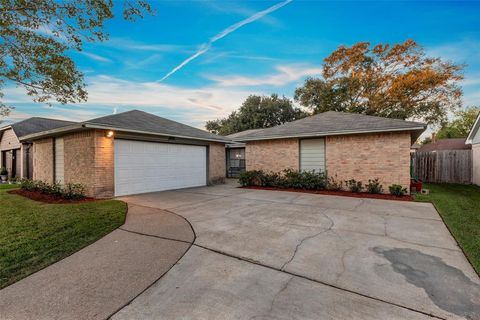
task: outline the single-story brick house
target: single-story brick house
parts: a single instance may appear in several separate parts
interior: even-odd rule
[[[479,114],[466,140],[465,144],[471,145],[472,151],[472,159],[473,163],[472,172],[472,182],[477,185],[480,185],[480,114]]]
[[[400,184],[408,189],[410,182],[410,147],[427,127],[422,123],[357,114],[330,111],[270,128],[241,133],[228,137],[246,145],[236,145],[237,149],[245,147],[244,153],[246,170],[259,170],[279,172],[287,168],[299,170],[313,170],[327,172],[328,176],[335,177],[340,181],[352,179],[366,183],[370,179],[379,178],[384,187],[384,191],[388,193],[388,186],[392,184]]]
[[[225,178],[225,144],[229,140],[202,130],[137,110],[133,110],[86,121],[55,129],[22,136],[21,141],[33,141],[33,178],[51,183],[55,181],[62,183],[80,183],[86,186],[87,195],[101,198],[206,185]]]
[[[47,130],[50,130],[72,124],[75,122],[37,117],[34,117],[12,124],[4,126],[0,128],[0,166],[5,167],[8,171],[8,177],[33,178],[33,154],[31,150],[32,142],[27,140],[20,142],[19,138],[23,136]]]

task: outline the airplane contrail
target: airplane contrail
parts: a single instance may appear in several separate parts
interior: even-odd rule
[[[159,82],[163,81],[169,77],[182,68],[190,62],[195,59],[209,50],[213,43],[225,37],[236,30],[245,25],[253,22],[272,12],[276,11],[294,0],[286,0],[262,11],[256,13],[248,18],[245,19],[228,27],[221,32],[209,39],[209,41],[201,46],[201,47],[196,53],[184,60],[184,61],[174,68],[158,81]]]

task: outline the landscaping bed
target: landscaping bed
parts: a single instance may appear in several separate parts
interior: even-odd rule
[[[385,188],[381,183],[380,179],[376,178],[369,179],[366,183],[354,179],[344,180],[340,180],[335,176],[327,176],[326,172],[306,171],[302,171],[290,169],[286,169],[280,172],[267,172],[260,170],[242,171],[239,176],[239,183],[244,188],[308,193],[351,197],[406,201],[412,201],[413,199],[408,193],[407,189],[403,186],[397,184],[393,184],[387,187],[389,194],[384,192]]]
[[[412,196],[408,195],[400,196],[396,196],[388,194],[374,194],[362,192],[363,193],[357,193],[345,191],[340,191],[318,190],[312,190],[289,188],[277,188],[273,187],[251,186],[243,186],[239,188],[252,189],[262,190],[281,191],[294,192],[314,194],[330,195],[337,196],[341,196],[359,198],[381,199],[386,200],[409,201],[414,201]]]
[[[37,191],[31,191],[20,189],[14,189],[16,190],[11,190],[7,193],[15,194],[37,201],[54,204],[69,204],[89,202],[95,201],[95,199],[86,197],[81,199],[66,199],[61,196],[56,196],[49,194],[44,193]]]
[[[0,185],[0,288],[5,287],[70,255],[101,238],[116,229],[124,223],[127,210],[127,206],[124,202],[116,200],[84,201],[77,203],[71,203],[53,204],[34,201],[20,195],[8,192],[11,188],[19,186],[5,185]]]

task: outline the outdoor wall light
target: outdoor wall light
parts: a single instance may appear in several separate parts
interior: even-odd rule
[[[106,137],[108,138],[112,138],[114,136],[114,132],[111,130],[110,130],[106,132]]]

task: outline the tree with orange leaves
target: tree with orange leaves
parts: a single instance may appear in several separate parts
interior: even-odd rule
[[[372,47],[369,42],[361,42],[349,47],[341,46],[323,61],[323,79],[308,78],[303,85],[295,90],[295,100],[315,113],[325,112],[330,110],[359,113],[393,118],[422,120],[430,124],[440,124],[446,122],[448,112],[458,110],[462,104],[461,100],[462,92],[459,81],[463,79],[462,71],[464,66],[435,57],[427,57],[422,47],[412,40],[408,40],[403,43],[394,45],[384,44],[379,44]]]

